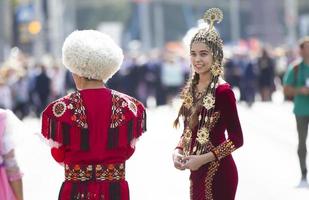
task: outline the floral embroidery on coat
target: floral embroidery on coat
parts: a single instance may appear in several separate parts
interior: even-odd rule
[[[137,113],[137,106],[138,102],[132,98],[127,97],[127,96],[120,93],[116,91],[112,90],[112,108],[111,123],[110,128],[115,128],[121,125],[125,120],[125,116],[126,108],[128,108],[136,117]]]
[[[78,127],[83,128],[88,128],[87,119],[86,115],[85,108],[83,105],[81,97],[79,92],[78,91],[73,93],[69,96],[69,102],[68,109],[72,110],[73,114],[72,113],[71,119]]]
[[[124,108],[128,106],[127,102],[116,93],[118,92],[112,91],[112,108],[111,123],[110,127],[113,128],[115,128],[119,126],[125,119],[124,111],[123,107]]]

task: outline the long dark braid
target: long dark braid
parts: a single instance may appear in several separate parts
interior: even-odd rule
[[[200,110],[202,105],[198,104],[197,105],[192,107],[191,111],[188,116],[185,116],[185,117],[188,121],[190,129],[191,128],[195,127],[198,121],[198,113]],[[195,94],[194,96],[195,89],[197,86],[199,82],[200,76],[199,78],[199,74],[195,72],[193,78],[193,80],[191,86],[191,90],[190,92],[192,97],[194,98]]]
[[[185,86],[182,90],[180,94],[181,98],[186,94],[189,93],[193,96],[194,88],[198,83],[199,81],[199,75],[198,73],[194,73],[192,77],[189,79],[188,80]],[[184,103],[183,103],[180,108],[178,112],[178,115],[174,122],[173,126],[176,128],[179,126],[179,120],[180,116],[187,118],[190,113],[190,112],[184,105]]]

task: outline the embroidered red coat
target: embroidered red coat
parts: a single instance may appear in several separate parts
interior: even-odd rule
[[[111,181],[77,181],[87,179],[94,172],[96,177],[98,172],[87,168],[82,171],[81,166],[96,165],[105,166],[118,165],[125,162],[134,153],[134,141],[146,130],[146,115],[144,107],[140,102],[133,98],[124,94],[106,88],[86,89],[68,95],[51,103],[42,114],[42,133],[45,138],[52,141],[55,144],[51,151],[52,155],[56,161],[65,165],[66,169],[66,178],[69,173],[71,179],[64,181],[59,195],[59,199],[80,199],[129,200],[129,192],[127,182],[123,179],[110,179]],[[67,169],[67,166],[74,166],[74,169]]]
[[[191,195],[191,200],[234,200],[238,182],[238,175],[236,166],[231,154],[234,151],[238,148],[243,145],[243,138],[242,131],[237,111],[236,102],[233,91],[231,89],[229,84],[225,83],[218,86],[215,92],[215,108],[213,116],[215,120],[210,133],[210,141],[207,146],[208,151],[213,152],[216,158],[216,160],[202,166],[196,171],[191,171],[190,179],[191,185],[190,191]],[[197,128],[192,133],[191,153],[193,148],[195,140],[197,136]],[[181,139],[178,148],[182,149],[182,137]],[[226,139],[226,131],[228,136]]]

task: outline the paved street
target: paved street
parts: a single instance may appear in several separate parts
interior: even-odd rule
[[[300,175],[296,150],[297,139],[295,129],[295,121],[292,112],[292,104],[280,102],[276,103],[255,103],[251,109],[240,103],[238,107],[244,135],[244,146],[233,154],[239,169],[239,185],[236,200],[307,200],[309,196],[309,188],[297,188]],[[173,168],[171,157],[172,152],[178,140],[181,131],[172,129],[172,123],[176,115],[176,109],[166,106],[148,110],[148,132],[141,137],[137,145],[136,151],[131,160],[127,162],[127,179],[130,185],[131,199],[136,200],[189,200],[189,190],[188,171],[182,172]],[[19,162],[24,173],[25,200],[56,200],[63,177],[63,170],[61,166],[54,162],[49,153],[49,147],[42,142],[34,133],[38,133],[40,126],[39,121],[35,119],[26,119],[25,123],[27,128],[26,135],[17,150]]]

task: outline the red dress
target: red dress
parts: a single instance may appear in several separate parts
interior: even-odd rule
[[[207,147],[208,151],[212,151],[216,157],[215,161],[205,164],[196,171],[191,171],[190,180],[191,185],[190,190],[191,200],[234,200],[238,182],[238,178],[237,169],[231,154],[234,150],[243,145],[243,137],[236,106],[236,102],[233,91],[231,89],[229,84],[221,84],[216,88],[215,95],[215,109],[214,116],[215,114],[214,126],[210,133],[210,141]],[[192,131],[192,142],[191,147],[194,147],[193,143],[197,136],[197,130]],[[227,139],[224,132],[227,131],[228,138]],[[180,141],[180,149],[182,143]]]
[[[57,162],[64,164],[65,172],[65,180],[62,185],[59,195],[60,200],[82,199],[99,200],[129,200],[129,193],[128,184],[125,179],[125,161],[130,158],[134,151],[134,141],[146,130],[146,115],[144,107],[140,102],[133,98],[118,92],[105,88],[98,89],[87,89],[73,93],[50,104],[43,113],[42,118],[42,133],[45,138],[53,141],[57,148],[52,148],[51,154]]]

